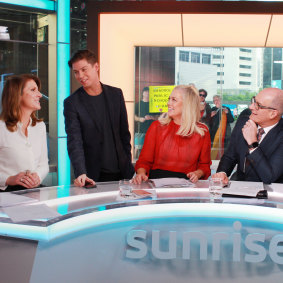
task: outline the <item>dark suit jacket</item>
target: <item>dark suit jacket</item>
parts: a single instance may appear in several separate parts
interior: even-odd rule
[[[240,181],[259,181],[268,184],[274,182],[283,183],[283,119],[281,119],[277,125],[269,131],[260,144],[259,147],[249,154],[248,146],[243,136],[242,131],[243,126],[249,118],[248,116],[243,116],[239,118],[231,136],[231,141],[228,147],[220,161],[217,172],[225,172],[229,176],[236,165],[238,165],[236,174],[234,179]],[[244,171],[245,157],[249,161]]]
[[[201,116],[200,122],[205,123],[209,129],[211,125],[211,108],[209,104],[207,102],[205,108],[204,113],[202,118]]]
[[[100,129],[96,121],[94,110],[87,102],[86,98],[86,94],[81,87],[64,101],[64,105],[65,127],[67,135],[67,146],[70,159],[74,169],[75,177],[85,174],[96,181],[98,180],[100,173],[103,137]],[[106,106],[108,109],[119,164],[119,167],[123,177],[128,179],[132,177],[134,173],[134,169],[131,162],[131,153],[130,134],[128,126],[128,121],[124,98],[121,89],[101,84],[105,95]]]

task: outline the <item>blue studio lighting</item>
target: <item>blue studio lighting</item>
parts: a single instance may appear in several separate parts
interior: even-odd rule
[[[109,225],[113,225],[117,223],[124,223],[124,225],[137,221],[146,221],[154,219],[165,219],[184,218],[182,219],[207,218],[214,218],[218,221],[222,221],[226,219],[231,219],[241,221],[247,220],[256,225],[273,224],[274,231],[281,231],[283,223],[283,210],[275,208],[246,205],[241,205],[241,211],[239,211],[239,204],[207,203],[171,203],[167,204],[155,204],[146,206],[146,213],[144,205],[136,206],[124,207],[85,214],[80,215],[62,220],[47,227],[24,225],[13,223],[0,223],[0,235],[34,240],[41,241],[50,241],[80,231],[95,227]]]
[[[70,0],[59,0],[57,4],[57,113],[58,135],[58,185],[68,185],[71,183],[70,176],[70,161],[68,156],[67,147],[67,140],[64,123],[63,108],[63,103],[64,99],[70,95],[70,74],[69,67],[67,63],[70,57]]]
[[[66,185],[70,184],[70,161],[68,156],[67,147],[67,138],[65,137],[61,137],[63,138],[58,138],[58,182],[59,186],[62,185]]]
[[[51,11],[55,11],[55,3],[57,2],[50,0],[11,0],[0,0],[0,3],[3,3],[13,5],[19,5],[24,7],[28,7],[38,9],[48,10]],[[60,3],[60,0],[59,1]]]

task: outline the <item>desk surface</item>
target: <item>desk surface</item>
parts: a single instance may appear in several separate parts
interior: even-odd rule
[[[50,239],[50,231],[51,227],[62,222],[71,224],[70,221],[80,217],[80,223],[87,222],[91,220],[82,218],[88,215],[95,222],[102,215],[108,215],[108,220],[101,218],[98,223],[113,221],[118,216],[113,214],[114,210],[121,213],[120,217],[131,215],[133,218],[147,215],[156,214],[155,217],[164,217],[175,213],[179,215],[183,213],[187,214],[193,211],[195,216],[220,215],[224,208],[226,217],[231,212],[231,216],[236,214],[243,215],[248,212],[249,216],[258,214],[261,210],[261,216],[267,221],[275,211],[267,211],[262,208],[279,209],[283,208],[283,184],[272,184],[264,187],[268,190],[268,199],[222,198],[211,201],[208,189],[208,181],[199,181],[194,188],[155,188],[156,193],[156,197],[149,199],[125,200],[117,199],[119,192],[119,182],[98,183],[97,188],[89,189],[81,188],[73,186],[66,186],[50,187],[20,191],[11,193],[1,193],[0,198],[7,194],[18,195],[24,196],[30,198],[31,202],[21,202],[17,204],[10,205],[9,208],[19,209],[34,206],[43,205],[58,213],[56,216],[44,219],[37,219],[36,214],[27,221],[18,222],[11,219],[6,212],[6,208],[0,205],[0,235],[8,235],[18,237],[23,237],[23,233],[18,232],[23,228],[25,231],[25,235],[29,234],[28,229],[50,228],[44,232],[49,234],[42,237],[46,240]],[[38,239],[36,233],[32,233],[31,239]],[[17,227],[16,231],[6,232],[12,227]],[[283,211],[279,210],[280,213],[276,215],[282,219]],[[283,222],[283,220],[273,219],[275,221]],[[252,205],[254,213],[250,213]],[[124,216],[120,209],[124,208]],[[158,214],[157,206],[161,209]],[[166,213],[163,212],[165,207]]]
[[[1,275],[8,282],[23,282],[24,275],[17,271],[22,269],[28,278],[25,282],[92,282],[94,277],[96,282],[189,282],[199,283],[212,282],[236,282],[249,283],[282,282],[283,250],[283,184],[273,184],[265,187],[268,191],[268,199],[222,198],[215,200],[210,199],[207,181],[199,181],[195,187],[183,188],[168,188],[156,189],[156,197],[150,199],[124,200],[119,197],[119,186],[117,182],[107,183],[99,183],[95,189],[85,189],[72,186],[52,187],[0,194],[1,213],[0,218],[0,235],[1,245],[7,247],[1,250]],[[40,205],[57,214],[55,217],[39,218],[33,213],[30,221],[18,222],[7,216],[7,208],[24,214],[24,209],[31,208],[34,212]],[[29,201],[7,207],[3,206],[3,196],[27,196]],[[11,266],[18,272],[10,272],[10,268],[5,266]],[[13,274],[18,278],[10,279]]]

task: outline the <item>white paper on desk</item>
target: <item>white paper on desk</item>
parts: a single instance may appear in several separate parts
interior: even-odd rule
[[[257,193],[262,190],[264,190],[263,185],[263,183],[249,182],[251,183],[247,182],[235,181],[236,182],[231,182],[229,188],[224,188],[222,191],[223,194],[239,195],[252,197],[256,197]]]
[[[265,201],[265,199],[251,198],[236,198],[230,197],[226,197],[224,198],[223,199],[223,203],[228,203],[239,204],[256,205],[260,205],[264,203]]]
[[[38,200],[21,195],[10,193],[6,192],[8,193],[1,193],[0,196],[0,207],[12,206],[14,205],[27,203],[31,202],[35,202],[38,201]]]
[[[169,187],[194,187],[195,185],[191,182],[190,181],[183,178],[161,178],[159,179],[151,179],[151,180],[154,184],[156,188]]]
[[[117,201],[134,200],[148,198],[153,198],[157,196],[156,191],[152,189],[148,190],[144,189],[140,190],[136,190],[134,189],[130,194],[126,196],[122,195],[121,196],[121,192],[119,192],[117,197],[116,199]],[[142,192],[142,190],[145,193],[144,195]]]
[[[19,222],[31,220],[41,219],[45,219],[54,218],[62,215],[55,211],[44,204],[36,204],[34,205],[24,205],[12,206],[3,208],[4,213],[14,222]]]

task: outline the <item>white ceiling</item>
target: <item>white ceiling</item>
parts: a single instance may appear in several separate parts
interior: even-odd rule
[[[266,39],[268,32],[271,16],[272,15],[254,15],[232,14],[183,14],[184,45],[185,46],[247,46],[251,47],[260,46],[265,46]]]
[[[227,46],[268,47],[283,47],[283,15],[276,15],[266,14],[262,15],[246,14],[183,14],[184,46]]]
[[[126,38],[136,46],[232,46],[237,47],[241,46],[252,47],[283,47],[283,15],[261,14],[132,14],[116,13],[114,14],[104,14],[100,15],[100,36],[104,34],[102,31],[105,23],[107,32],[112,31],[112,36],[120,38]]]

